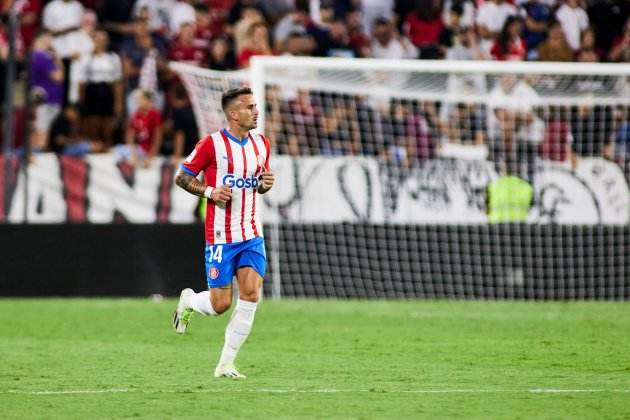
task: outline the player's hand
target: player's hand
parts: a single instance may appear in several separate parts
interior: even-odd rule
[[[275,181],[275,177],[273,173],[263,168],[263,171],[259,177],[260,184],[259,184],[258,188],[258,192],[260,193],[264,193],[271,189],[273,186]]]
[[[224,207],[231,198],[231,187],[227,185],[223,185],[214,189],[211,194],[211,198],[215,203],[221,207]]]

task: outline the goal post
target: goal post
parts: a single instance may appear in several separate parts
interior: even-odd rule
[[[399,60],[294,57],[253,57],[247,72],[217,72],[175,64],[191,96],[198,121],[204,132],[216,130],[224,122],[204,116],[221,106],[217,96],[228,86],[250,84],[259,106],[259,128],[271,139],[274,150],[273,168],[279,183],[262,201],[271,271],[265,292],[274,296],[566,299],[627,299],[630,295],[630,165],[630,64]],[[520,206],[518,211],[507,211],[490,198],[502,195],[508,178],[522,186],[507,198],[509,206]],[[532,196],[527,206],[512,197],[527,197],[528,187]]]

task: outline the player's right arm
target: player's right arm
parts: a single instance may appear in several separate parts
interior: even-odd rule
[[[225,185],[215,188],[206,185],[195,177],[183,171],[180,167],[176,175],[176,179],[175,180],[176,184],[188,192],[200,197],[206,197],[212,200],[219,205],[225,205],[231,198],[231,189],[229,186]]]
[[[201,171],[205,171],[209,166],[216,162],[214,155],[214,147],[211,138],[206,138],[198,142],[194,150],[180,166],[176,174],[175,183],[183,189],[192,194],[201,197],[206,197],[212,200],[219,205],[225,205],[231,198],[231,188],[226,185],[215,187],[206,184],[198,179],[197,176]]]

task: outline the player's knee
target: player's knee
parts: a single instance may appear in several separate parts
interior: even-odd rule
[[[228,299],[221,298],[217,299],[212,299],[212,306],[215,312],[219,315],[225,312],[230,309],[231,303],[231,299]]]
[[[242,290],[244,291],[239,291],[239,298],[242,300],[255,303],[258,302],[259,298],[259,291],[257,290],[250,290],[252,291]]]

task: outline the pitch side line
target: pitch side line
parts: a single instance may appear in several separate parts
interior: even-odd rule
[[[523,389],[429,389],[403,390],[367,389],[264,389],[239,390],[232,389],[216,389],[174,390],[150,390],[122,388],[118,389],[90,390],[35,390],[31,391],[11,390],[0,391],[0,394],[27,395],[66,395],[99,394],[135,393],[144,394],[195,394],[214,393],[218,394],[225,393],[232,393],[293,394],[324,394],[347,393],[422,394],[488,394],[492,393],[537,394],[567,394],[590,393],[630,393],[630,389],[551,389],[545,388]]]

